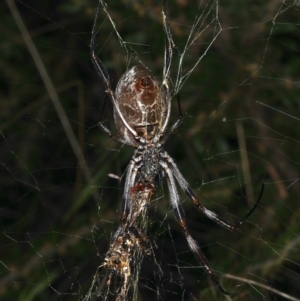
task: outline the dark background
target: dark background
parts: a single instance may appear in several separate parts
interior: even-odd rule
[[[299,81],[300,59],[299,9],[293,1],[250,1],[219,1],[219,20],[223,30],[180,92],[182,106],[186,114],[183,124],[169,140],[165,147],[204,205],[232,221],[245,215],[259,194],[262,182],[266,184],[260,206],[237,233],[232,234],[214,224],[194,209],[190,201],[181,195],[191,233],[201,246],[222,285],[233,295],[226,298],[210,283],[191,253],[170,209],[167,188],[160,184],[149,210],[149,234],[156,260],[150,257],[145,259],[140,280],[139,300],[288,300],[272,290],[300,298],[299,213],[299,153]],[[97,1],[68,0],[62,1],[18,1],[17,6],[53,82],[84,155],[93,180],[87,183],[43,83],[5,1],[0,3],[0,117],[0,182],[1,194],[0,295],[2,300],[81,300],[90,287],[94,275],[108,249],[110,238],[118,226],[123,182],[107,177],[109,172],[122,176],[133,152],[132,148],[115,143],[97,127],[105,95],[104,87],[91,62],[89,44]],[[160,2],[154,1],[124,1],[109,1],[109,11],[123,40],[130,43],[140,60],[161,79],[163,66],[164,38],[162,27]],[[96,50],[108,69],[114,87],[127,66],[138,63],[131,50],[127,57],[110,24],[101,11]],[[171,28],[176,45],[182,50],[198,13],[196,1],[170,1]],[[193,66],[206,48],[213,31],[209,29],[198,38],[187,52],[183,66],[186,71]],[[103,118],[113,130],[112,107],[108,103]],[[171,123],[176,120],[177,112],[175,97],[172,103]],[[172,73],[174,81],[179,57],[175,52]],[[230,274],[241,279],[229,279]],[[244,279],[256,282],[247,284]]]

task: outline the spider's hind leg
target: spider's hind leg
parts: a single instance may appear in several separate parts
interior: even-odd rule
[[[106,103],[108,96],[106,95],[104,99],[104,100],[100,113],[100,120],[98,124],[102,131],[103,131],[112,139],[117,142],[119,142],[123,144],[132,146],[133,147],[137,147],[137,145],[132,143],[129,143],[131,142],[120,137],[116,136],[110,131],[108,127],[105,126],[101,120],[102,120],[102,118],[106,104]]]
[[[177,102],[179,115],[177,119],[174,124],[173,124],[169,130],[165,135],[162,141],[161,140],[161,144],[164,144],[177,128],[181,125],[183,117],[183,112],[181,106],[180,97],[178,93],[177,96]]]

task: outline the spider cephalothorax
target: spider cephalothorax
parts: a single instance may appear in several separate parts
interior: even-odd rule
[[[161,177],[162,175],[162,169],[160,165],[159,166],[161,148],[157,146],[157,144],[152,145],[150,144],[147,148],[143,149],[137,151],[134,158],[133,159],[138,165],[138,175],[137,180],[138,182],[155,184]]]

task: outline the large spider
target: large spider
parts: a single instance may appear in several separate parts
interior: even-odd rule
[[[144,187],[155,187],[159,179],[166,178],[170,195],[170,201],[175,217],[185,236],[189,247],[210,278],[224,294],[228,294],[221,286],[214,275],[208,261],[196,242],[190,234],[186,223],[185,214],[181,204],[176,186],[176,182],[199,211],[203,213],[210,219],[228,230],[233,231],[239,228],[242,224],[255,210],[263,194],[264,184],[256,202],[250,211],[236,224],[232,224],[206,208],[199,202],[195,194],[177,167],[174,161],[162,147],[171,134],[176,130],[181,123],[183,117],[179,97],[177,97],[178,102],[179,116],[175,123],[168,130],[167,126],[169,121],[171,106],[172,90],[170,74],[174,44],[171,33],[168,11],[167,0],[162,0],[162,10],[164,30],[166,37],[166,43],[164,60],[163,79],[161,83],[146,67],[139,65],[133,67],[122,75],[117,85],[115,92],[112,90],[110,78],[106,68],[95,52],[96,25],[100,3],[109,18],[110,17],[106,10],[106,4],[100,0],[96,13],[91,42],[91,52],[92,60],[97,72],[103,81],[108,95],[113,105],[114,111],[114,119],[118,136],[114,136],[104,124],[100,122],[100,126],[112,139],[135,148],[135,152],[127,168],[121,217],[121,224],[126,225],[133,213],[133,201],[131,197],[132,189],[139,186]]]

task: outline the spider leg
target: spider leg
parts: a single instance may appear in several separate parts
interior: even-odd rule
[[[173,41],[172,34],[170,25],[168,4],[167,0],[162,0],[162,11],[164,31],[166,36],[166,41],[164,57],[164,62],[163,77],[162,86],[164,97],[163,96],[164,102],[164,106],[167,110],[161,114],[161,121],[162,126],[159,133],[158,137],[162,137],[164,135],[167,125],[169,121],[171,108],[171,97],[172,99],[171,90],[171,76],[170,78],[173,53],[173,49],[176,49],[180,55],[180,52]],[[179,117],[172,127],[168,133],[166,138],[164,138],[163,143],[164,143],[172,132],[180,125],[182,117],[182,112],[180,104],[179,96],[177,95],[178,104],[179,110]]]
[[[94,22],[92,31],[92,35],[90,44],[92,59],[92,61],[98,74],[102,79],[107,87],[110,87],[110,78],[106,68],[102,62],[97,56],[95,52],[95,41],[97,33],[96,26],[98,19],[99,10],[101,1],[100,0],[96,9]]]
[[[93,63],[98,74],[100,76],[104,83],[106,88],[106,92],[109,96],[111,101],[119,116],[123,123],[126,127],[132,134],[134,137],[138,137],[137,132],[131,128],[121,112],[118,105],[117,104],[113,90],[111,88],[110,82],[110,78],[106,68],[102,61],[97,57],[95,50],[95,41],[97,33],[96,27],[98,19],[99,9],[101,3],[102,7],[103,7],[107,4],[104,4],[102,0],[99,0],[99,2],[96,10],[94,22],[92,32],[92,36],[90,45],[91,51],[91,55],[92,63]],[[106,9],[105,12],[107,13]]]
[[[124,189],[124,193],[122,205],[121,221],[123,225],[127,221],[127,217],[129,216],[131,212],[130,212],[132,207],[130,195],[130,190],[134,185],[138,169],[134,160],[131,160],[128,166],[128,167]]]
[[[164,30],[166,34],[167,40],[167,44],[165,49],[164,66],[163,74],[164,74],[163,84],[168,86],[168,83],[165,82],[166,80],[169,81],[170,75],[170,70],[172,62],[173,50],[175,46],[172,36],[170,25],[169,15],[168,2],[165,0],[163,0],[162,8],[163,22]]]
[[[162,83],[163,101],[164,103],[162,107],[165,108],[162,113],[160,117],[160,121],[161,126],[159,135],[156,137],[160,138],[164,133],[168,123],[170,117],[171,105],[171,99],[170,84],[171,86],[170,72],[172,61],[173,52],[173,48],[175,45],[173,41],[172,36],[170,25],[169,14],[168,4],[167,0],[162,0],[162,17],[164,30],[166,38],[164,58],[163,78]]]
[[[194,192],[190,187],[184,178],[171,157],[168,154],[164,153],[164,156],[168,163],[168,165],[172,171],[181,188],[192,201],[195,206],[199,211],[204,213],[207,217],[215,222],[224,228],[230,231],[234,231],[238,229],[243,223],[254,211],[256,209],[263,194],[264,188],[264,184],[262,184],[262,188],[258,198],[254,205],[246,215],[235,224],[231,224],[224,219],[220,217],[214,212],[209,210],[202,205],[198,200]]]
[[[137,144],[130,143],[130,141],[128,141],[119,137],[116,137],[101,121],[98,124],[102,131],[103,131],[107,134],[114,140],[123,144],[132,146],[133,147],[137,147]],[[105,108],[107,95],[106,96],[104,99],[103,105],[100,114],[100,120],[102,120],[103,113]]]
[[[110,138],[111,138],[115,141],[119,142],[123,144],[128,145],[133,147],[137,147],[137,144],[131,143],[130,142],[126,140],[121,138],[114,135],[113,134],[102,122],[99,122],[98,124],[102,131],[103,131],[107,134],[108,134]]]
[[[184,234],[188,244],[191,250],[198,261],[202,264],[204,269],[206,273],[209,277],[224,294],[229,295],[229,293],[225,291],[219,283],[214,275],[212,270],[205,256],[200,249],[196,242],[192,237],[189,232],[186,222],[184,210],[179,201],[179,196],[177,191],[173,174],[167,163],[163,161],[159,161],[160,164],[164,170],[166,175],[170,196],[171,205],[176,219]]]
[[[183,117],[183,112],[181,106],[180,97],[178,93],[177,96],[177,101],[179,114],[178,118],[175,122],[171,127],[167,134],[166,134],[161,142],[161,144],[164,144],[169,137],[180,125],[182,121]]]

